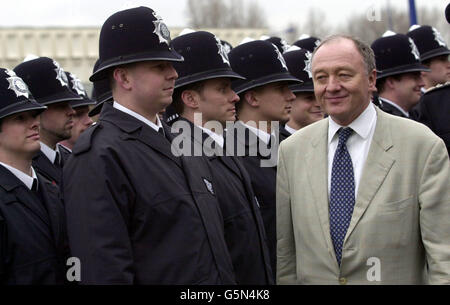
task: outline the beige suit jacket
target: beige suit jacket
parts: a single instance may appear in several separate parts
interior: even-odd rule
[[[449,158],[443,141],[423,125],[407,119],[392,116],[377,109],[377,124],[357,192],[353,215],[343,245],[341,267],[338,266],[330,235],[327,172],[328,119],[324,119],[297,132],[280,145],[277,179],[277,284],[395,284],[450,283],[450,169]]]

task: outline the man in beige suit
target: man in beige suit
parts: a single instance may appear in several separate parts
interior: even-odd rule
[[[371,91],[375,90],[376,72],[373,52],[370,47],[352,37],[334,36],[324,41],[315,51],[312,61],[312,72],[316,97],[329,117],[304,128],[284,141],[280,146],[277,179],[277,284],[399,284],[450,283],[450,164],[444,143],[425,126],[412,121],[387,114],[376,108],[370,101]]]

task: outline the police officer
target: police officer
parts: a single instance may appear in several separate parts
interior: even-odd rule
[[[308,34],[304,34],[300,36],[297,41],[296,41],[291,45],[294,45],[302,49],[305,49],[312,53],[315,49],[320,43],[322,41],[318,38],[313,36],[306,35]]]
[[[268,244],[273,274],[275,278],[276,246],[275,195],[277,150],[279,138],[278,133],[278,127],[280,123],[286,123],[289,119],[291,104],[295,97],[288,85],[301,82],[289,73],[283,57],[278,48],[270,42],[260,40],[256,40],[239,45],[232,50],[229,55],[231,67],[238,74],[244,76],[245,80],[237,79],[232,82],[233,89],[240,97],[240,101],[236,105],[238,120],[230,133],[227,129],[227,137],[234,136],[234,148],[241,159],[251,178],[254,191],[259,205],[268,239]]]
[[[104,102],[113,102],[112,92],[110,86],[109,79],[105,78],[91,82],[93,83],[92,98],[95,102],[95,104],[89,112],[88,115],[96,122],[98,114],[102,111],[101,110]],[[99,60],[97,60],[94,66],[93,72],[97,70],[99,64]]]
[[[103,104],[98,122],[80,136],[64,169],[64,193],[69,240],[72,254],[81,260],[81,284],[235,284],[231,261],[224,238],[223,221],[216,198],[213,180],[206,159],[191,157],[178,157],[177,148],[170,145],[174,137],[167,126],[161,122],[157,114],[171,103],[173,91],[177,74],[172,65],[172,61],[180,61],[184,59],[169,47],[170,33],[160,16],[148,7],[139,7],[116,12],[106,20],[101,29],[99,49],[100,61],[90,80],[110,79],[114,102]]]
[[[421,71],[429,71],[429,69],[422,65],[420,61],[420,55],[418,50],[412,39],[405,35],[387,31],[382,37],[375,40],[371,46],[375,54],[378,73],[376,85],[381,109],[391,114],[403,117],[410,117],[409,111],[418,103],[421,96],[421,89],[424,85],[421,75]]]
[[[232,260],[237,283],[243,285],[258,285],[273,284],[272,275],[263,222],[253,192],[250,178],[245,168],[237,158],[224,152],[224,146],[223,129],[227,124],[235,121],[235,104],[240,99],[231,88],[231,79],[244,79],[235,73],[231,69],[226,51],[218,38],[211,33],[202,31],[181,35],[173,40],[172,45],[175,51],[184,57],[184,61],[173,63],[179,77],[175,83],[174,103],[170,106],[174,106],[181,117],[171,125],[183,127],[190,130],[190,136],[186,142],[192,141],[199,151],[208,156],[215,184],[215,192],[220,204],[224,224],[225,238]]]
[[[412,26],[407,34],[408,37],[412,38],[419,51],[422,64],[429,68],[430,72],[422,72],[422,76],[425,82],[424,91],[439,84],[443,84],[450,80],[450,63],[449,59],[450,51],[448,48],[446,43],[441,35],[436,28],[426,25],[419,26],[419,25]]]
[[[291,91],[295,94],[296,98],[292,103],[292,107],[289,120],[280,132],[280,138],[287,137],[296,131],[323,118],[323,112],[314,94],[314,89],[311,72],[311,63],[312,53],[305,49],[301,49],[293,45],[288,51],[283,54],[288,69],[291,74],[303,82],[303,83],[290,86]]]
[[[21,285],[38,284],[63,284],[65,280],[65,260],[68,255],[63,206],[57,188],[32,168],[32,157],[40,148],[39,137],[39,129],[40,125],[39,116],[46,107],[36,102],[30,93],[26,84],[13,71],[0,68],[0,284],[17,284]]]
[[[269,42],[273,44],[278,48],[279,52],[283,54],[285,52],[289,49],[290,46],[288,44],[285,40],[281,38],[276,36],[272,36],[266,37],[267,36],[262,36],[261,39]]]
[[[70,104],[73,101],[80,101],[81,97],[71,91],[69,87],[69,81],[64,71],[57,62],[50,58],[46,57],[41,57],[24,62],[14,68],[15,73],[26,82],[37,102],[47,106],[47,109],[41,114],[40,119],[41,123],[40,132],[41,149],[33,158],[33,167],[42,175],[59,186],[61,185],[62,171],[63,161],[57,143],[70,138],[73,125],[73,117],[75,113]]]
[[[91,118],[88,116],[89,110],[90,112],[89,106],[95,104],[95,101],[89,98],[85,89],[80,79],[76,75],[66,71],[66,75],[69,81],[69,86],[71,90],[82,98],[81,100],[70,101],[71,107],[74,109],[75,113],[73,117],[73,126],[71,132],[71,138],[64,140],[57,144],[61,153],[62,158],[63,162],[67,161],[75,144],[81,133],[87,129],[93,122]]]

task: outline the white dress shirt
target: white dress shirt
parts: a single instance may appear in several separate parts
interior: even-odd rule
[[[407,112],[398,105],[395,103],[385,98],[381,98],[380,96],[379,100],[380,99],[382,103],[386,103],[391,105],[396,108],[407,117],[409,118],[409,113]]]
[[[154,123],[147,119],[143,116],[123,106],[115,101],[114,100],[113,107],[116,109],[126,113],[132,116],[146,124],[158,132],[159,128],[162,128],[162,124],[160,120],[158,115],[156,115],[157,124]]]
[[[291,127],[286,124],[285,124],[284,128],[291,134],[295,133],[295,132],[298,130]]]
[[[27,188],[31,190],[32,188],[33,182],[35,179],[38,180],[37,176],[32,166],[31,168],[31,172],[32,176],[30,176],[27,174],[15,168],[4,163],[0,162],[0,165],[4,166],[7,169],[13,174],[21,181],[24,183]]]
[[[339,140],[337,132],[342,127],[348,127],[352,128],[354,132],[352,134],[348,139],[346,143],[348,151],[351,157],[354,172],[355,192],[355,199],[356,197],[362,173],[367,157],[368,152],[371,144],[376,125],[377,117],[375,107],[371,102],[366,109],[348,126],[342,126],[338,124],[329,116],[328,143],[328,194],[330,194],[331,184],[331,176],[333,160]]]
[[[57,151],[58,150],[59,155],[61,156],[61,153],[59,152],[58,145],[56,145],[56,150],[54,150],[45,144],[46,143],[40,142],[41,151],[43,152],[46,157],[50,160],[53,165],[56,157]]]

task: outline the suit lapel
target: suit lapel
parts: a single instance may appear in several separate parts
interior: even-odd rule
[[[47,157],[40,149],[39,151],[33,158],[32,164],[35,169],[42,175],[49,180],[53,182],[54,181],[59,186],[61,182],[62,172],[61,168],[56,167]]]
[[[114,108],[112,104],[104,103],[99,120],[108,122],[120,128],[125,133],[120,137],[124,140],[137,140],[157,151],[173,161],[179,166],[182,167],[181,162],[172,152],[170,143],[174,138],[166,124],[162,122],[166,138],[164,137],[152,128],[134,117],[126,113]]]
[[[314,203],[318,212],[321,225],[328,249],[333,261],[336,265],[336,268],[338,268],[337,262],[330,234],[329,213],[328,182],[327,178],[328,176],[328,159],[327,155],[328,145],[328,120],[324,120],[321,128],[318,129],[317,133],[312,135],[312,146],[308,154],[305,158],[310,185],[314,198]]]
[[[0,183],[9,193],[7,198],[1,198],[5,203],[12,202],[15,204],[21,204],[23,205],[40,219],[44,224],[48,226],[50,225],[48,217],[43,204],[39,201],[38,196],[31,191],[13,174],[8,170],[2,166],[0,166]]]
[[[346,240],[356,226],[371,202],[375,195],[377,193],[395,161],[395,159],[389,151],[389,150],[393,145],[390,129],[389,122],[382,110],[376,109],[377,113],[377,120],[376,127],[360,181],[352,217],[346,236]]]
[[[50,227],[55,241],[57,245],[61,237],[60,235],[61,229],[61,224],[62,218],[61,220],[62,215],[61,210],[63,208],[62,203],[58,194],[57,188],[47,184],[40,176],[39,179],[39,186],[41,190],[42,197],[44,202],[43,203],[47,210],[51,226]]]

